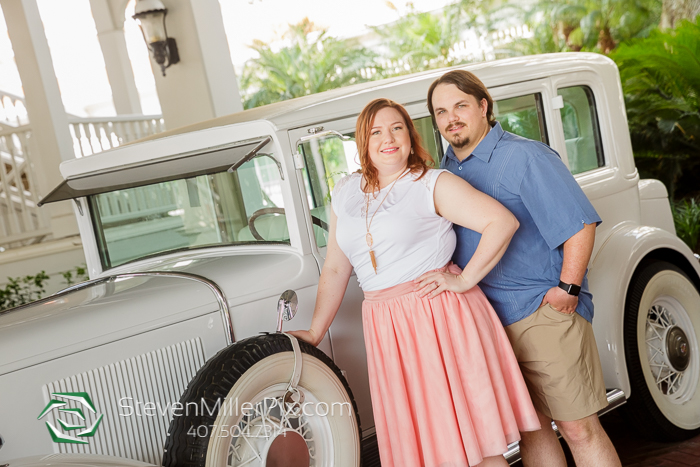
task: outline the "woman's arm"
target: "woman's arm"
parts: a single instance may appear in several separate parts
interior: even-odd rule
[[[336,239],[336,233],[337,218],[331,207],[331,215],[329,237],[326,256],[320,277],[314,312],[310,329],[306,331],[292,331],[288,333],[315,346],[319,344],[328,330],[341,304],[353,267],[338,245]]]
[[[475,286],[494,267],[504,254],[513,235],[520,225],[514,215],[496,200],[474,188],[461,178],[450,173],[441,173],[438,178],[434,192],[435,207],[439,214],[454,223],[482,234],[482,236],[474,254],[460,275],[434,272],[424,274],[415,281],[415,288],[421,296],[429,294],[429,299],[448,289],[457,293],[463,293]]]

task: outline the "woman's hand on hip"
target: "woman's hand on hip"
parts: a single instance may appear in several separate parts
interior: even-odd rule
[[[445,291],[449,290],[455,293],[463,293],[473,288],[476,284],[469,281],[461,275],[447,272],[439,272],[438,271],[425,273],[414,281],[414,290],[421,298],[427,296],[430,300]]]

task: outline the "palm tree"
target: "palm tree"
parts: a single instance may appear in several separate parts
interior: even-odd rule
[[[650,31],[658,25],[661,13],[661,3],[656,0],[540,0],[528,9],[524,9],[522,19],[535,33],[532,41],[540,46],[533,48],[549,52],[590,50],[608,54],[623,41],[648,35]],[[516,44],[515,52],[519,53],[518,46],[522,48],[522,44]]]
[[[327,36],[326,30],[315,28],[312,22],[306,18],[298,24],[291,25],[285,36],[288,44],[278,50],[269,44],[256,40],[251,47],[258,53],[259,57],[246,62],[241,77],[241,86],[244,96],[244,107],[249,108],[319,92],[369,80],[373,71],[377,72],[374,60],[376,55],[353,41],[341,40]]]
[[[460,18],[449,8],[439,12],[417,12],[409,5],[409,11],[393,23],[372,28],[382,39],[387,52],[383,56],[390,64],[387,70],[388,74],[405,74],[430,69],[454,65],[463,62],[451,53],[453,47],[460,39]],[[387,1],[388,6],[393,7],[391,3]]]
[[[663,0],[662,15],[660,26],[662,28],[673,28],[684,19],[687,19],[693,21],[700,13],[700,0]]]

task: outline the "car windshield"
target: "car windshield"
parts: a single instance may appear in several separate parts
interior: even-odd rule
[[[276,243],[289,244],[289,236],[284,209],[280,171],[273,155],[260,154],[243,164],[231,173],[224,172],[181,179],[94,195],[88,198],[103,268],[108,269],[141,258],[180,250],[220,245],[231,245],[263,243]]]

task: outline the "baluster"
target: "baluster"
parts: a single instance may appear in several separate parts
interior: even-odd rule
[[[84,156],[78,135],[76,131],[75,124],[69,122],[69,132],[71,136],[73,143],[73,148],[74,154],[76,158],[80,158]]]
[[[33,203],[35,216],[37,223],[37,229],[41,229],[48,226],[47,215],[47,210],[42,210],[36,206],[39,200],[36,190],[37,185],[34,178],[34,174],[31,168],[31,158],[29,141],[31,137],[31,129],[21,133],[19,138],[27,169],[25,173],[28,183],[28,190],[30,194],[30,198]]]
[[[109,134],[108,137],[112,148],[118,147],[120,145],[119,141],[119,137],[117,133],[117,127],[118,123],[113,122],[109,122],[108,126],[109,130]]]
[[[2,236],[5,237],[9,236],[10,232],[8,231],[9,223],[9,211],[4,205],[0,204],[0,227],[2,230]],[[7,140],[10,136],[0,136],[0,153],[4,152],[5,153],[9,154],[9,149],[7,146]],[[0,186],[0,199],[3,193]],[[1,163],[0,167],[2,167]]]
[[[114,144],[115,147],[123,144],[127,142],[124,135],[125,130],[124,129],[122,122],[114,122],[113,127],[114,125],[114,138],[116,138],[116,144]]]
[[[140,139],[142,136],[141,129],[138,121],[132,121],[132,126],[133,126],[136,139]]]
[[[124,131],[124,140],[121,144],[130,142],[134,140],[133,132],[131,126],[131,122],[125,122],[121,125],[123,125]]]
[[[90,144],[93,152],[93,155],[102,151],[101,141],[100,141],[98,124],[94,123],[88,123],[87,126],[89,133]]]
[[[140,187],[135,190],[134,191],[136,206],[137,211],[145,211],[149,209],[148,201],[146,196],[148,187]]]
[[[15,186],[20,200],[20,212],[21,216],[24,221],[24,231],[34,230],[34,225],[26,197],[24,185],[21,174],[29,170],[28,161],[26,157],[22,157],[20,163],[18,164],[17,152],[21,152],[21,141],[18,135],[13,135],[13,146],[15,154],[11,153],[10,162],[11,171],[8,175],[9,182]],[[32,207],[36,210],[36,205]]]
[[[106,136],[105,123],[103,122],[97,122],[95,126],[96,135],[99,142],[100,151],[104,151],[110,149],[109,143]]]
[[[107,196],[107,200],[109,204],[110,208],[110,215],[113,216],[119,214],[120,214],[118,201],[117,200],[118,193],[108,193]]]
[[[22,230],[19,218],[16,211],[12,197],[12,192],[11,187],[8,181],[5,165],[6,161],[2,160],[0,164],[0,197],[3,193],[8,214],[8,220],[7,224],[10,228],[10,233],[18,234],[23,233]],[[5,145],[9,150],[9,155],[10,159],[14,159],[14,153],[12,137],[10,137],[10,141],[5,140]]]
[[[3,96],[5,97],[0,98],[0,119],[9,122],[10,118],[9,113],[7,107],[7,96]]]
[[[26,108],[22,100],[17,100],[12,104],[16,114],[16,121],[18,126],[28,122],[28,118]]]
[[[88,156],[93,154],[88,135],[88,131],[83,123],[78,123],[78,127],[80,135],[80,142],[83,153],[83,156]]]

